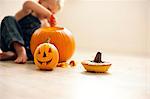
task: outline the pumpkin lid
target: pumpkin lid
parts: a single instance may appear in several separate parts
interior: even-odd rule
[[[56,31],[59,30],[57,31],[62,30],[65,28],[61,27],[44,27],[43,26],[42,31],[46,32],[49,31],[47,32],[52,31]]]

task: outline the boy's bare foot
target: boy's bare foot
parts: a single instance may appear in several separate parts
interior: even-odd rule
[[[14,47],[16,51],[17,57],[15,61],[14,62],[19,64],[23,64],[26,63],[27,59],[26,51],[24,47],[25,46],[23,46],[20,44],[16,42],[14,42]]]
[[[16,58],[16,54],[15,53],[11,51],[3,52],[1,50],[0,55],[0,61],[11,60],[17,59]]]

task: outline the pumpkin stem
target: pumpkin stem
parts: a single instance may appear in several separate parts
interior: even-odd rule
[[[46,43],[50,43],[50,38],[49,36],[45,42]]]
[[[99,63],[103,63],[101,59],[102,54],[99,52],[98,51],[95,57],[94,62]]]

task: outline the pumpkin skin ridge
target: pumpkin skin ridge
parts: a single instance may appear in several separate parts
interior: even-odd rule
[[[68,49],[65,50],[67,52],[70,51],[71,48],[70,48],[71,46],[70,45],[74,45],[75,46],[74,41],[73,44],[70,44],[70,42],[66,40],[71,40],[71,43],[72,43],[72,42],[74,39],[72,40],[72,38],[73,36],[67,36],[67,35],[71,35],[71,32],[66,29],[64,29],[64,31],[61,34],[62,34],[62,37],[66,43],[65,47],[68,47]],[[67,59],[67,60],[70,59],[74,52],[74,50],[72,50],[71,54],[72,53],[71,55],[66,55],[67,57],[65,57],[64,53],[62,53],[62,55],[64,59]],[[62,62],[65,62],[66,60],[64,60],[62,59]],[[64,43],[63,43],[64,44]],[[64,45],[63,45],[64,46]]]
[[[61,34],[60,32],[60,37],[62,37],[61,41],[62,40],[61,42],[67,42],[64,40],[66,40],[64,36],[65,35],[63,31]],[[60,60],[64,61],[63,57],[64,58],[65,57],[64,53],[60,53],[60,54],[62,57],[62,59]],[[65,43],[61,43],[63,47],[65,47],[67,46],[63,44]],[[60,48],[60,51],[62,51],[64,50]],[[65,49],[65,51],[66,51],[66,50]]]
[[[64,43],[61,42],[65,42],[67,45],[68,41],[66,41],[66,38],[67,38],[66,34],[64,33],[64,31],[62,32],[60,31],[55,32],[58,33],[59,35],[56,35],[58,38],[62,38],[62,39],[59,39],[60,41],[57,40],[57,41],[53,42],[57,44],[54,44],[58,50],[62,52],[64,50],[58,46],[56,45],[62,45],[64,47],[64,46],[66,47],[66,45],[64,45]],[[59,53],[59,56],[63,56],[60,58],[61,62],[65,62],[66,60],[63,59],[66,59],[65,55],[64,55],[64,53]],[[65,50],[66,51],[67,49]],[[70,57],[69,58],[70,58]],[[68,59],[68,58],[67,58]]]

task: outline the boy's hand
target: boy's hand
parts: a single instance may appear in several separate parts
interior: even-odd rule
[[[56,17],[55,19],[54,15],[51,15],[49,21],[49,22],[51,26],[52,27],[56,26]]]

